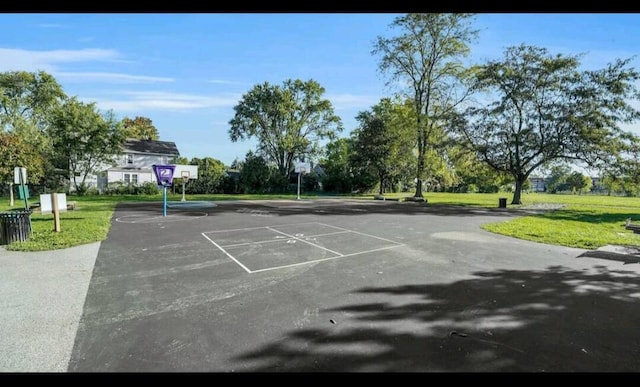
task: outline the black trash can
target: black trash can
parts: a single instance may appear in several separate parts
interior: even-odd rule
[[[31,215],[31,211],[21,210],[10,211],[0,212],[0,245],[7,245],[17,241],[25,241],[29,239],[32,231],[30,215]]]
[[[499,198],[499,208],[507,208],[507,198]]]

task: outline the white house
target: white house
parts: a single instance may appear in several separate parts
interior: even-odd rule
[[[122,153],[115,158],[113,164],[104,166],[98,169],[98,173],[87,176],[86,183],[88,187],[97,187],[101,193],[109,183],[118,182],[122,182],[128,184],[142,184],[146,182],[157,182],[152,167],[155,164],[172,164],[180,154],[174,142],[164,141],[131,139],[127,139],[124,144]]]

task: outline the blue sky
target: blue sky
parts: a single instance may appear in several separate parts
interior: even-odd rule
[[[331,101],[346,128],[341,136],[347,136],[356,125],[355,116],[396,91],[385,86],[386,78],[378,72],[378,58],[371,55],[372,45],[377,36],[390,34],[389,25],[397,14],[383,13],[305,13],[301,14],[237,13],[181,14],[109,13],[82,14],[78,13],[0,14],[0,71],[48,71],[62,85],[66,93],[87,102],[96,102],[101,111],[113,110],[119,118],[141,116],[150,118],[159,131],[161,140],[174,141],[185,158],[212,156],[228,165],[236,158],[243,159],[247,151],[256,147],[253,141],[232,143],[228,135],[228,122],[233,116],[233,107],[254,85],[265,82],[280,84],[286,79],[317,80],[325,89],[325,97]],[[634,57],[640,50],[637,39],[640,34],[640,14],[551,14],[480,13],[474,18],[474,25],[480,31],[477,43],[472,46],[472,61],[478,63],[490,59],[499,59],[506,47],[523,43],[547,48],[552,53],[572,54],[585,53],[582,64],[586,68],[601,68],[618,58]],[[634,58],[633,66],[638,68],[639,60]]]

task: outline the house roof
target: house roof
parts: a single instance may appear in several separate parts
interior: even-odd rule
[[[151,140],[144,140],[129,138],[124,142],[124,151],[148,154],[158,154],[175,156],[179,156],[180,154],[174,142]]]

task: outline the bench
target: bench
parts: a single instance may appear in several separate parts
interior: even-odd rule
[[[627,219],[627,220],[624,226],[626,230],[630,230],[633,231],[634,234],[640,234],[640,224],[632,224],[630,219]]]

